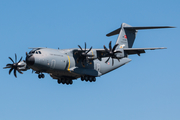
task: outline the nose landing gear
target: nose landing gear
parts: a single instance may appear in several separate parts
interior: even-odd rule
[[[45,77],[45,75],[41,73],[39,74],[38,75],[39,80],[40,79]]]

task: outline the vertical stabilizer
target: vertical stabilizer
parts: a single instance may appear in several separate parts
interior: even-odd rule
[[[131,26],[125,23],[122,23],[119,33],[118,40],[117,38],[116,44],[119,44],[119,48],[118,46],[117,49],[122,48],[132,48],[134,41],[136,36],[137,30],[133,29],[126,29],[126,26],[128,28],[133,26]]]
[[[107,34],[106,36],[112,36],[118,34],[119,34],[118,38],[116,42],[116,44],[120,44],[119,45],[116,49],[125,48],[132,48],[135,38],[136,38],[137,30],[152,29],[168,28],[174,28],[176,27],[168,26],[156,26],[140,27],[133,27],[125,23],[122,23],[121,26],[121,28],[119,28]]]

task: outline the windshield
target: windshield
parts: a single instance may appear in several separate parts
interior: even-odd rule
[[[32,50],[28,53],[31,54],[41,54],[41,51],[37,50]]]

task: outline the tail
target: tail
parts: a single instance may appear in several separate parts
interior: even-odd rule
[[[137,30],[147,29],[151,29],[166,28],[173,28],[175,27],[167,26],[163,26],[147,27],[133,27],[125,23],[122,23],[121,26],[121,28],[115,30],[107,34],[106,36],[112,36],[118,34],[119,34],[118,38],[116,42],[116,44],[119,44],[117,48],[117,49],[122,48],[132,48],[134,41],[136,37],[137,32],[138,32]]]

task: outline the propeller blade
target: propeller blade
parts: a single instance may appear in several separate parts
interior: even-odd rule
[[[91,47],[87,52],[86,50],[86,55],[90,50],[91,52],[92,47],[91,45]]]
[[[26,64],[22,65],[17,65],[21,62],[22,58],[22,56],[18,62],[17,61],[17,55],[15,52],[15,63],[14,61],[11,57],[7,57],[14,63],[12,64],[7,64],[6,67],[5,67],[2,69],[10,68],[9,72],[9,76],[14,69],[14,76],[17,77],[16,72],[17,71],[21,74],[23,74],[19,68],[20,67],[24,67],[25,65]],[[26,54],[28,58],[28,54],[26,52]]]
[[[116,48],[119,44],[116,44],[113,48],[112,52],[113,51],[114,52]]]
[[[13,63],[14,65],[14,62],[10,56],[9,58]]]
[[[4,67],[3,69],[10,68],[12,67],[10,66],[6,66],[8,67]]]
[[[15,53],[15,64],[17,61],[17,55]]]
[[[18,62],[18,63],[22,60],[22,56]]]
[[[5,66],[12,66],[12,64],[8,64]]]
[[[114,59],[112,57],[112,67],[114,64]]]
[[[87,48],[86,41],[85,44],[85,49],[83,50],[79,44],[78,46],[81,50],[81,52],[76,60],[76,64],[77,62],[78,64],[81,59],[81,63],[84,68],[86,66],[84,65],[88,62],[89,62],[88,56],[89,57],[94,57],[94,55],[88,55],[88,53],[92,50],[92,46],[90,49],[86,50]]]
[[[85,43],[85,52],[86,50],[86,41]]]
[[[16,69],[14,69],[14,75],[17,79],[16,73]]]
[[[20,70],[16,70],[21,74],[23,74]]]
[[[104,44],[104,47],[105,51],[109,53],[109,51],[105,46]]]
[[[110,51],[112,51],[111,40],[109,43],[109,47]]]
[[[110,57],[106,60],[105,64],[106,63],[109,61]]]
[[[10,75],[13,69],[12,67],[9,71],[9,75]]]
[[[82,50],[81,46],[79,44],[78,47]]]
[[[7,64],[6,67],[2,68],[4,69],[13,67],[12,66],[12,64]]]

